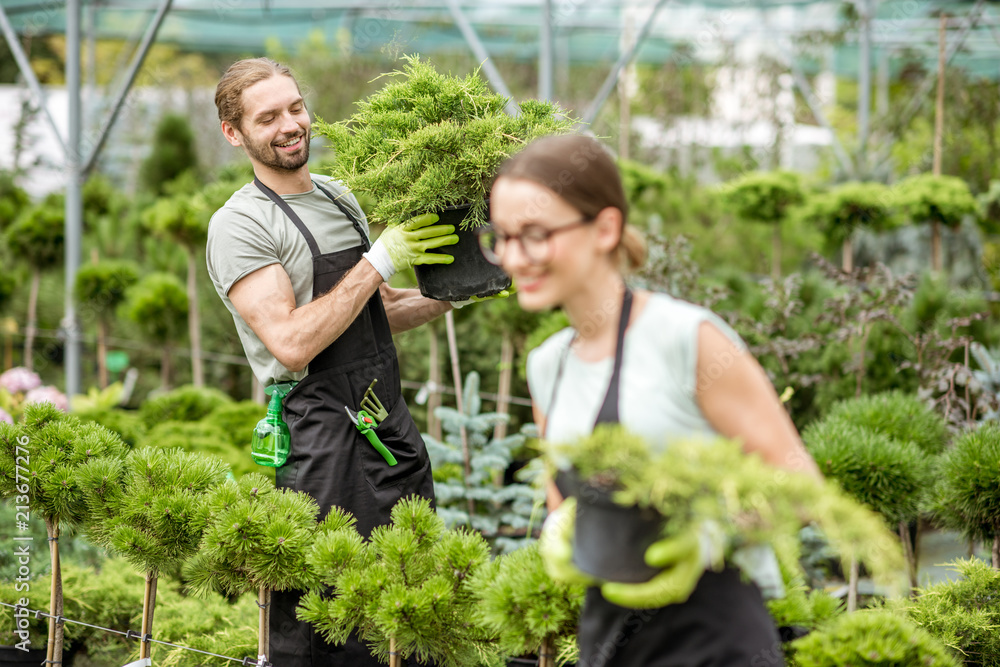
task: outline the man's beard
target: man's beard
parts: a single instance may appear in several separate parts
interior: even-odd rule
[[[265,166],[280,171],[294,171],[300,168],[308,162],[309,152],[309,142],[311,134],[311,130],[306,130],[302,136],[303,145],[301,149],[293,154],[286,154],[270,143],[258,143],[244,135],[244,145],[250,157]],[[291,135],[283,139],[274,143],[283,143],[289,140]]]

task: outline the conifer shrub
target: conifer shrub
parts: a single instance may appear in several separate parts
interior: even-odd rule
[[[903,616],[884,609],[860,611],[839,616],[828,624],[791,644],[794,654],[794,664],[798,667],[843,667],[848,664],[854,667],[956,667],[960,664],[936,638]]]
[[[841,401],[833,405],[826,416],[831,419],[839,419],[860,427],[881,433],[899,442],[912,442],[929,457],[942,453],[951,438],[944,418],[917,396],[897,391],[890,391]]]
[[[186,422],[170,420],[160,423],[147,432],[140,441],[142,445],[166,449],[181,449],[188,452],[195,452],[215,457],[224,462],[230,472],[236,477],[251,472],[259,471],[259,466],[255,465],[248,451],[241,451],[232,444],[229,434],[217,426],[200,422]]]
[[[809,426],[803,433],[803,440],[824,476],[835,480],[853,497],[880,514],[892,525],[918,517],[925,491],[931,484],[931,458],[910,441],[900,441],[882,433],[856,425],[841,418],[828,418]]]
[[[958,437],[954,446],[942,456],[933,509],[934,513],[944,525],[961,531],[970,539],[979,539],[992,546],[993,567],[1000,569],[1000,426],[995,422],[985,422],[976,428],[967,430]]]
[[[172,420],[181,421],[198,421],[223,404],[231,403],[232,399],[219,389],[208,387],[195,387],[191,385],[186,385],[147,399],[140,407],[139,414],[147,428],[151,429],[161,422]]]
[[[230,595],[259,592],[262,588],[269,590],[307,589],[319,585],[319,574],[307,566],[306,557],[312,544],[321,534],[354,525],[353,518],[335,506],[322,522],[317,522],[319,507],[311,497],[304,493],[275,488],[273,481],[258,473],[250,473],[237,480],[229,480],[215,488],[205,501],[208,515],[204,538],[197,554],[186,563],[184,573],[192,589],[203,592],[214,591]]]
[[[547,575],[536,543],[498,557],[478,571],[469,582],[477,601],[477,616],[480,623],[497,637],[497,645],[504,656],[518,656],[524,654],[537,654],[558,650],[559,655],[572,650],[585,591],[583,586],[554,581]]]
[[[956,560],[950,564],[951,569],[960,574],[960,578],[935,584],[919,590],[918,595],[911,599],[898,601],[897,605],[910,619],[956,651],[965,667],[996,667],[1000,665],[1000,573],[981,560],[972,558]]]
[[[311,622],[329,643],[342,644],[354,631],[379,659],[386,663],[391,649],[398,652],[404,659],[431,660],[444,667],[481,664],[497,654],[490,635],[475,621],[476,601],[468,582],[489,560],[489,547],[480,535],[465,529],[447,530],[442,519],[433,512],[426,498],[410,497],[401,499],[391,511],[391,523],[374,529],[369,541],[364,541],[351,525],[318,537],[306,560],[330,592],[315,590],[304,595],[298,611],[299,618]]]
[[[519,116],[505,114],[508,99],[492,91],[477,71],[465,77],[439,73],[429,62],[405,55],[403,68],[385,75],[389,80],[385,87],[358,103],[356,113],[337,124],[316,120],[313,131],[329,140],[337,158],[330,173],[356,193],[371,195],[377,202],[368,215],[373,223],[398,224],[418,214],[438,211],[448,206],[473,204],[472,216],[480,225],[486,221],[486,197],[497,169],[503,161],[536,137],[570,130],[573,125],[558,106],[550,102],[531,100],[521,101]]]
[[[611,491],[614,502],[624,506],[651,507],[664,517],[663,535],[670,536],[697,529],[705,520],[718,524],[731,549],[760,544],[780,545],[797,539],[800,528],[813,521],[843,558],[854,558],[867,564],[877,579],[894,586],[905,564],[897,540],[879,516],[857,502],[834,483],[818,480],[807,474],[775,469],[757,455],[744,453],[739,443],[721,438],[713,439],[695,438],[670,440],[661,450],[651,451],[652,443],[620,426],[599,426],[592,434],[569,443],[549,445],[546,455],[552,461],[562,461],[574,467],[581,479],[596,487]]]

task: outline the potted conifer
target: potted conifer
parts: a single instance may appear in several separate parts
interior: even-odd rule
[[[372,222],[395,226],[421,213],[438,213],[442,223],[454,224],[461,239],[458,244],[437,251],[455,255],[453,264],[417,266],[417,281],[424,296],[451,301],[499,293],[510,285],[504,272],[482,259],[474,230],[487,222],[488,205],[486,197],[497,168],[505,159],[536,137],[570,130],[574,124],[554,103],[531,100],[520,102],[520,113],[514,117],[504,112],[508,99],[492,91],[476,71],[465,78],[439,73],[432,65],[413,56],[405,58],[404,69],[387,74],[390,80],[384,88],[358,103],[358,110],[349,118],[338,123],[315,122],[315,132],[329,139],[336,156],[330,173],[356,193],[370,196],[376,203],[369,216]]]
[[[723,553],[711,555],[713,569],[728,564],[742,568],[751,549],[796,539],[802,526],[813,521],[843,556],[865,562],[875,577],[891,584],[903,569],[902,551],[880,517],[853,500],[833,483],[821,482],[808,475],[776,470],[756,455],[746,455],[737,441],[693,439],[672,440],[662,452],[654,451],[645,439],[619,426],[600,426],[590,435],[568,443],[547,445],[549,458],[569,463],[579,481],[573,562],[584,572],[602,581],[641,582],[620,598],[630,598],[629,607],[661,606],[660,573],[654,569],[652,579],[643,558],[648,544],[660,537],[672,538],[695,533],[700,540],[711,537]],[[615,536],[621,523],[631,519],[629,512],[636,515],[638,543],[629,543]],[[600,511],[594,506],[610,502],[629,511],[616,514]],[[646,568],[642,573],[621,572],[624,560]],[[595,534],[606,539],[579,539]]]

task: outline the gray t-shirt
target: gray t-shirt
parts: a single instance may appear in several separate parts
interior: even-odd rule
[[[728,353],[735,354],[746,349],[738,335],[719,317],[705,308],[662,294],[653,294],[640,314],[627,330],[624,343],[619,400],[620,420],[629,430],[645,437],[654,451],[664,447],[671,438],[694,436],[714,436],[715,432],[702,413],[697,401],[697,340],[700,323],[708,320],[730,338],[734,347]],[[527,357],[528,382],[533,402],[546,417],[546,439],[552,442],[568,442],[590,433],[607,391],[613,368],[613,357],[594,362],[583,361],[567,348],[575,332],[569,327],[551,336]],[[564,354],[566,358],[554,405],[550,405],[560,361]],[[724,370],[729,357],[716,360],[720,371]],[[706,370],[710,376],[715,368],[714,364]]]
[[[308,371],[291,372],[277,361],[234,308],[228,296],[230,288],[242,278],[259,269],[275,263],[281,264],[291,279],[297,307],[312,301],[313,277],[312,256],[305,239],[289,218],[262,192],[251,182],[233,194],[226,204],[214,214],[209,224],[207,244],[207,263],[209,275],[225,305],[232,315],[247,358],[256,377],[266,386],[275,382],[303,379]],[[357,246],[363,242],[351,222],[315,185],[310,191],[282,196],[315,237],[320,252],[324,254]],[[312,180],[327,189],[360,220],[366,236],[369,232],[365,216],[353,195],[347,194],[341,184],[325,176],[311,174]]]

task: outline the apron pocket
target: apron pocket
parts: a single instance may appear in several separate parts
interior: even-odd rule
[[[392,453],[397,463],[391,466],[367,439],[358,432],[356,441],[362,449],[362,460],[365,477],[374,490],[398,486],[406,482],[411,478],[425,472],[429,465],[429,459],[421,436],[409,412],[404,399],[400,396],[389,412],[387,417],[374,431],[384,446]]]

